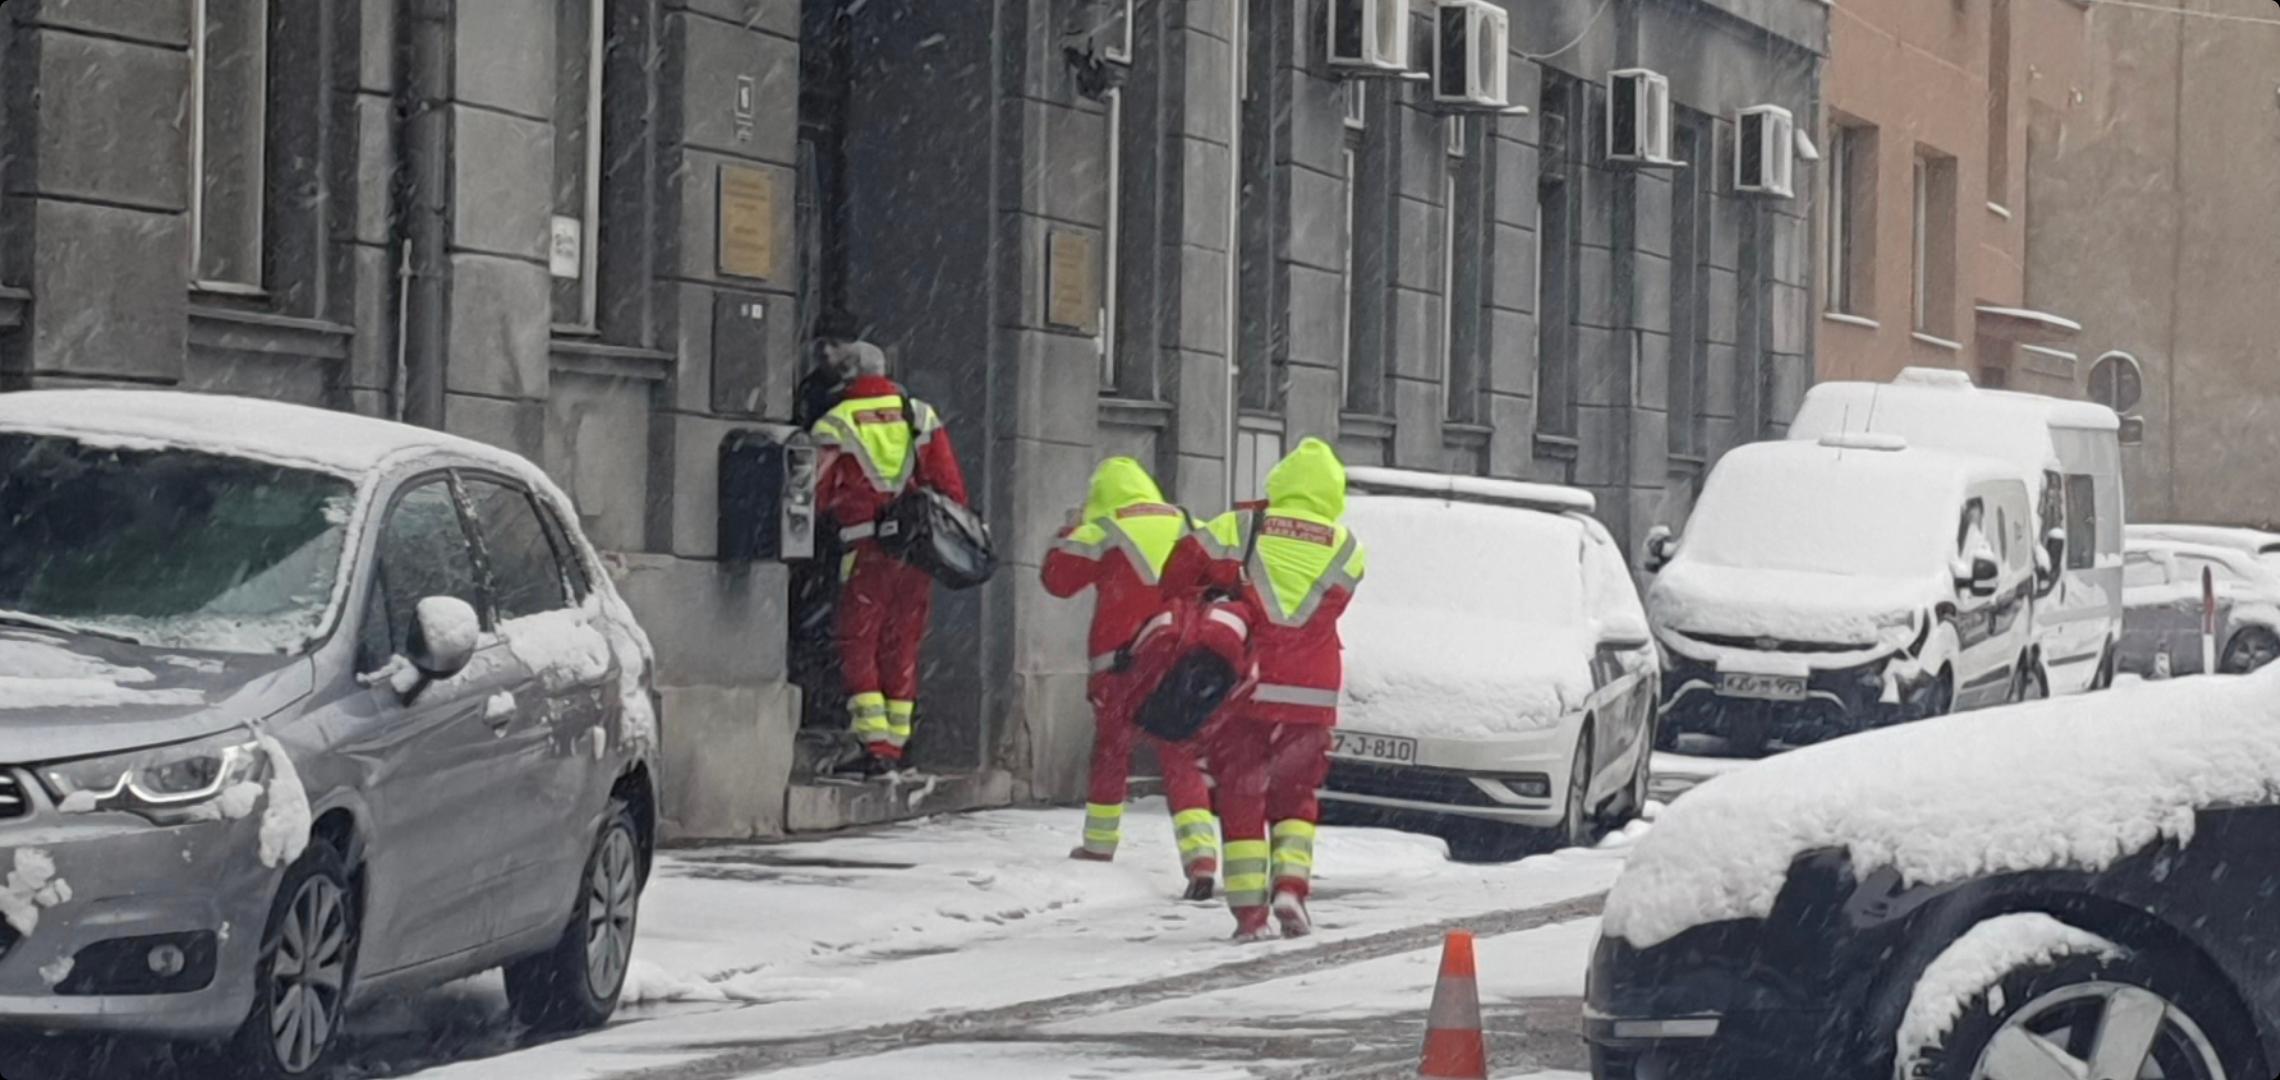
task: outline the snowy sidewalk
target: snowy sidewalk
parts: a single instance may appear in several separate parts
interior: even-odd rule
[[[1251,963],[1292,966],[1354,946],[1360,960],[1430,945],[1434,923],[1559,905],[1606,890],[1621,867],[1621,849],[1643,824],[1597,851],[1564,852],[1501,867],[1448,863],[1439,840],[1378,830],[1324,829],[1319,856],[1316,937],[1241,948],[1225,940],[1232,926],[1223,905],[1178,903],[1181,881],[1164,806],[1151,800],[1128,812],[1126,845],[1113,865],[1075,863],[1066,857],[1081,828],[1078,810],[1003,810],[929,820],[857,836],[680,851],[662,857],[646,898],[629,1008],[609,1031],[418,1073],[431,1080],[541,1076],[566,1080],[637,1077],[738,1053],[764,1061],[771,1046],[930,1021],[953,1028],[965,1017],[1001,1022],[1035,1003],[1055,1003],[1047,1024],[1069,1013],[1119,1008],[1121,989],[1155,985],[1155,999],[1177,998],[1178,979]],[[1577,993],[1581,959],[1570,956],[1560,993]],[[1560,946],[1574,954],[1584,931],[1569,929]]]

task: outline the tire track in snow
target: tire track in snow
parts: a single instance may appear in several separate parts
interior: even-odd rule
[[[1240,957],[1200,971],[1007,1006],[944,1014],[916,1021],[821,1035],[686,1046],[684,1050],[715,1053],[698,1060],[615,1074],[611,1080],[737,1080],[780,1069],[864,1057],[933,1044],[1013,1040],[1038,1027],[1220,990],[1291,977],[1417,951],[1438,944],[1450,930],[1466,929],[1485,939],[1600,915],[1606,892],[1598,892],[1549,904],[1444,920],[1370,935],[1312,949]]]

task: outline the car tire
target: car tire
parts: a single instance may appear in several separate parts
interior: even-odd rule
[[[2253,626],[2237,632],[2227,643],[2219,665],[2219,672],[2226,674],[2246,674],[2257,670],[2280,657],[2280,635],[2265,627]]]
[[[225,1061],[195,1060],[192,1074],[241,1080],[289,1080],[326,1075],[338,1048],[360,939],[361,916],[343,854],[332,845],[316,840],[284,874],[265,925],[254,974],[255,1000],[251,1013],[225,1051]]]
[[[2261,1080],[2271,1074],[2252,1035],[2254,1028],[2238,1003],[2195,966],[2144,952],[2120,960],[2074,957],[2009,972],[1992,989],[1968,1003],[1941,1042],[1896,1065],[1897,1080],[1985,1080],[1990,1055],[2023,1048],[2079,1060],[2085,1074],[2108,1029],[2105,1020],[2114,1008],[2161,1009],[2149,1056],[2168,1080]],[[2145,1060],[2134,1067],[2112,1075],[2134,1077],[2145,1073]]]
[[[1450,860],[1464,864],[1496,864],[1509,863],[1546,850],[1542,832],[1525,827],[1477,821],[1458,826],[1446,826],[1440,834],[1448,846]]]
[[[2050,696],[2048,676],[2030,653],[2022,653],[2015,668],[2009,699],[2013,704],[2034,700],[2046,699]]]
[[[2117,649],[2114,642],[2110,641],[2103,648],[2097,669],[2088,688],[2094,692],[2109,689],[2114,685],[2117,666]]]
[[[614,800],[581,872],[575,908],[561,938],[547,952],[508,965],[504,970],[508,996],[516,1018],[534,1032],[557,1034],[595,1029],[607,1022],[616,1009],[627,977],[637,925],[646,858],[633,812],[623,800]]]

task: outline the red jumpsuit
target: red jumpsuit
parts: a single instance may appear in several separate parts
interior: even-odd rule
[[[1319,789],[1328,776],[1328,755],[1343,678],[1342,647],[1336,626],[1363,574],[1365,559],[1360,543],[1339,522],[1345,510],[1345,472],[1328,445],[1308,438],[1268,476],[1268,506],[1226,514],[1184,540],[1165,570],[1164,589],[1173,591],[1208,587],[1234,591],[1251,609],[1254,674],[1207,736],[1207,751],[1216,776],[1225,843],[1225,886],[1243,938],[1263,935],[1270,897],[1285,934],[1299,935],[1311,929],[1305,903],[1310,891]]]
[[[1084,834],[1078,857],[1111,859],[1120,841],[1131,754],[1140,733],[1133,721],[1141,696],[1120,662],[1143,624],[1160,610],[1158,586],[1162,566],[1191,527],[1185,512],[1164,502],[1158,487],[1136,460],[1112,457],[1096,470],[1081,523],[1063,530],[1041,568],[1044,587],[1053,596],[1067,598],[1092,588],[1096,599],[1087,646],[1091,672],[1088,689],[1096,723]],[[1206,897],[1218,863],[1218,840],[1207,781],[1188,750],[1151,739],[1161,764],[1183,866],[1191,884],[1191,895]]]
[[[919,681],[919,654],[929,617],[933,582],[927,574],[887,555],[874,539],[878,515],[912,484],[938,491],[964,505],[968,499],[965,482],[946,430],[930,405],[907,399],[899,386],[885,377],[865,376],[850,384],[841,403],[815,424],[815,438],[827,454],[819,481],[818,504],[826,519],[838,527],[848,550],[842,561],[836,635],[853,733],[877,759],[899,761],[912,732]]]

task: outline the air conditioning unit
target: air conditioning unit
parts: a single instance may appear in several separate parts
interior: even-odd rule
[[[1509,50],[1508,15],[1504,8],[1487,0],[1439,0],[1435,11],[1433,97],[1435,104],[1448,109],[1501,111],[1509,106],[1508,80]]]
[[[1794,197],[1795,125],[1793,114],[1785,108],[1773,104],[1740,109],[1736,117],[1736,144],[1734,186],[1735,192],[1789,198]]]
[[[1672,129],[1672,108],[1667,76],[1645,69],[1621,69],[1609,75],[1607,157],[1609,161],[1654,166],[1668,166],[1679,164],[1671,159]]]
[[[1410,37],[1409,0],[1328,0],[1328,39],[1331,64],[1349,75],[1406,75],[1409,70]]]

